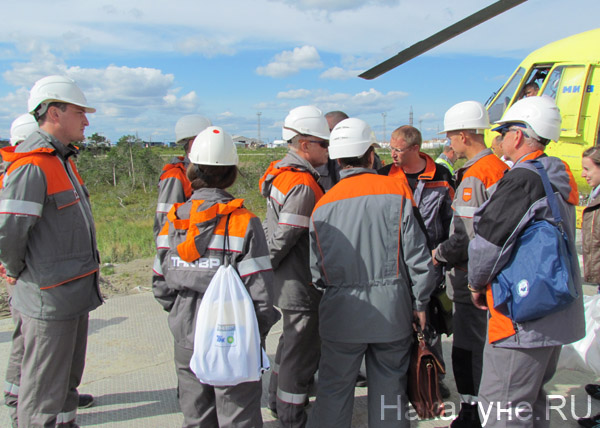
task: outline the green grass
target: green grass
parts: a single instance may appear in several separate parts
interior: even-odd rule
[[[92,206],[96,225],[98,246],[103,263],[110,263],[125,262],[141,258],[150,257],[155,254],[152,230],[157,197],[156,187],[147,193],[140,190],[126,192],[123,188],[108,186],[99,186],[90,190]]]
[[[89,187],[96,226],[98,246],[103,263],[121,263],[154,256],[155,250],[152,233],[157,197],[157,189],[155,185],[146,188],[147,194],[139,187],[134,190],[127,184],[115,187],[105,184],[93,184]],[[263,220],[267,206],[265,200],[259,193],[258,182],[271,161],[282,158],[286,154],[286,149],[262,150],[239,149],[238,153],[240,158],[240,173],[236,182],[228,191],[235,197],[245,199],[245,206]],[[159,153],[168,157],[180,154],[181,150],[160,148]]]
[[[116,187],[106,184],[94,184],[93,171],[85,171],[89,174],[85,179],[89,186],[96,225],[98,245],[103,263],[122,263],[141,258],[151,257],[155,255],[155,248],[152,231],[157,198],[157,185],[146,186],[147,193],[139,187],[133,190],[127,181]],[[258,181],[272,160],[282,159],[287,151],[286,147],[277,149],[238,149],[240,173],[236,182],[228,191],[235,197],[244,199],[246,207],[263,220],[266,213],[266,201],[259,192]],[[181,148],[153,148],[165,161],[172,156],[181,154]],[[378,148],[377,152],[387,165],[391,162],[391,157],[388,150]],[[90,162],[79,167],[93,168],[96,164]],[[100,164],[102,158],[94,160]],[[437,153],[432,153],[434,159]]]

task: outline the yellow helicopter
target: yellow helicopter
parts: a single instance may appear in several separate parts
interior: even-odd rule
[[[583,195],[590,192],[588,184],[581,178],[581,155],[586,148],[598,144],[600,117],[600,52],[597,48],[600,44],[600,28],[578,34],[553,42],[534,51],[525,58],[508,80],[486,103],[491,123],[497,121],[512,104],[524,96],[535,95],[547,95],[554,98],[562,114],[562,131],[559,141],[548,146],[546,153],[561,158],[569,165],[577,182],[579,190]],[[527,0],[501,0],[489,6],[422,41],[417,43],[378,65],[366,71],[359,76],[366,79],[372,79],[497,15],[526,1]],[[485,137],[489,145],[497,133],[489,131]]]

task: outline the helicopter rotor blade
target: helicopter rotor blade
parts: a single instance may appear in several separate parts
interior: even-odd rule
[[[475,13],[444,29],[422,41],[418,42],[394,56],[359,75],[359,77],[369,80],[373,79],[437,46],[474,27],[516,6],[523,3],[528,0],[500,0],[491,5]]]

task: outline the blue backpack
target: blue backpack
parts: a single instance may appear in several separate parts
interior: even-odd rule
[[[492,281],[494,308],[518,323],[534,320],[562,310],[578,297],[573,278],[572,258],[557,202],[544,167],[538,160],[532,162],[537,168],[543,182],[548,201],[556,224],[543,220],[532,220],[517,238],[510,258],[507,263]]]

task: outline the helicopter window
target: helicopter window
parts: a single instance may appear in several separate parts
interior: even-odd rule
[[[555,99],[556,99],[558,89],[562,74],[565,68],[564,66],[557,66],[551,73],[547,84],[543,91],[542,95],[547,95]]]
[[[488,109],[489,118],[492,123],[499,120],[508,106],[524,75],[525,71],[524,67],[519,67],[513,76],[496,98],[494,102]]]
[[[537,66],[532,69],[522,89],[520,94],[519,99],[530,96],[534,96],[539,94],[539,90],[542,86],[550,70],[550,66],[545,65],[543,66]]]

